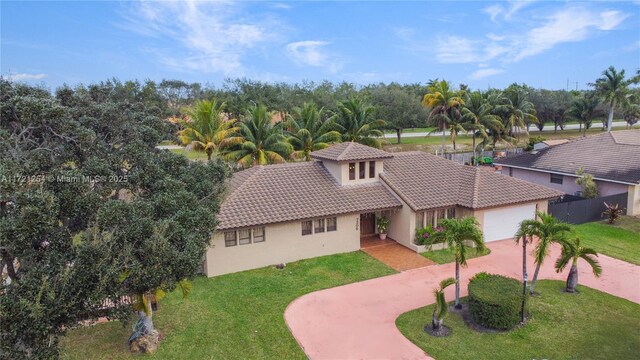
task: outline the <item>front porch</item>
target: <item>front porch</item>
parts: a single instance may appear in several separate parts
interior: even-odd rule
[[[434,262],[409,249],[390,238],[383,240],[379,239],[379,235],[368,235],[360,237],[361,250],[371,256],[397,271],[404,271],[423,267],[435,264]]]

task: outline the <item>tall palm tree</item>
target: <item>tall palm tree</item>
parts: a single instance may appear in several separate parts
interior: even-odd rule
[[[385,120],[378,120],[374,118],[374,114],[375,108],[358,98],[353,97],[348,100],[339,103],[337,117],[341,132],[343,141],[352,141],[377,148],[381,148],[384,141],[383,137],[384,133],[379,129],[386,125]]]
[[[432,329],[434,334],[439,334],[442,330],[443,320],[448,311],[448,305],[446,301],[444,291],[447,287],[456,283],[456,279],[452,278],[448,278],[441,281],[438,288],[434,289],[435,300],[436,300],[433,313],[432,314]]]
[[[602,274],[602,269],[596,258],[599,255],[592,248],[582,247],[578,238],[574,240],[566,243],[563,247],[561,255],[557,260],[555,264],[556,271],[561,272],[571,261],[571,268],[566,283],[566,291],[571,293],[575,292],[578,284],[578,259],[582,258],[584,260],[590,265],[595,276],[598,277]]]
[[[279,123],[275,125],[271,124],[272,115],[264,105],[255,105],[248,110],[246,118],[241,122],[237,123],[239,132],[243,139],[242,143],[231,148],[222,155],[225,159],[234,161],[239,165],[245,168],[255,165],[262,165],[285,162],[289,155],[293,150],[292,146],[287,142],[283,133],[283,123]]]
[[[460,219],[453,218],[440,220],[438,225],[442,227],[442,231],[436,231],[428,239],[426,245],[430,247],[435,244],[445,244],[455,253],[455,275],[456,283],[455,292],[456,296],[455,305],[456,308],[461,308],[460,301],[460,266],[467,267],[467,259],[466,255],[469,250],[468,242],[475,246],[475,250],[478,254],[486,249],[483,239],[483,235],[478,226],[477,220],[473,217],[465,217]]]
[[[534,289],[541,266],[548,254],[551,243],[557,243],[562,245],[566,244],[566,239],[567,233],[572,229],[569,225],[563,222],[559,221],[551,215],[543,212],[536,212],[537,219],[530,223],[531,228],[531,232],[537,239],[537,243],[534,252],[534,261],[536,267],[530,287],[530,294],[534,295]]]
[[[596,82],[590,85],[594,86],[596,91],[608,105],[609,108],[607,124],[607,131],[611,132],[614,110],[618,105],[622,107],[628,103],[630,91],[629,86],[632,84],[636,83],[640,80],[638,76],[635,76],[630,79],[625,79],[625,70],[623,69],[619,72],[612,66],[611,66],[602,73],[603,77],[597,79]]]
[[[505,111],[504,126],[508,129],[510,137],[514,135],[513,129],[516,128],[516,137],[519,136],[520,129],[524,129],[528,136],[527,123],[537,123],[538,121],[533,103],[528,100],[526,90],[519,88],[514,88],[506,91],[504,97],[505,101],[503,108]]]
[[[569,115],[578,121],[583,128],[582,133],[582,137],[587,136],[587,131],[591,126],[591,122],[596,115],[598,107],[598,99],[594,96],[584,96],[577,99],[571,104],[571,108],[569,108]]]
[[[190,146],[196,151],[205,152],[209,161],[213,154],[218,153],[226,147],[238,144],[242,142],[242,137],[238,136],[239,127],[234,126],[235,120],[226,120],[223,112],[225,105],[224,103],[218,104],[215,98],[209,101],[205,100],[197,101],[194,105],[183,110],[186,117],[176,121],[183,128],[178,132],[178,136],[183,145]]]
[[[535,228],[537,225],[537,221],[528,219],[522,221],[519,226],[518,230],[515,235],[515,240],[517,245],[521,240],[522,246],[522,255],[523,277],[523,283],[527,284],[526,283],[528,275],[527,272],[527,245],[532,243],[534,238],[535,232]]]
[[[312,151],[323,149],[329,146],[330,143],[340,141],[342,135],[334,129],[338,129],[335,120],[335,115],[323,121],[323,116],[325,112],[323,108],[317,109],[316,105],[312,103],[304,103],[302,108],[297,107],[293,109],[293,114],[288,116],[287,127],[288,125],[290,135],[287,140],[294,147],[293,157],[310,161]]]
[[[464,101],[458,92],[451,89],[451,84],[445,80],[438,81],[437,79],[429,81],[428,86],[428,92],[423,96],[422,105],[429,110],[429,120],[437,122],[439,131],[442,131],[442,151],[444,154],[445,148],[445,143],[446,131],[453,119],[460,111],[460,106],[464,105]],[[455,135],[452,135],[452,140],[455,141]]]
[[[472,139],[474,158],[476,158],[476,134],[479,134],[484,140],[488,139],[487,129],[493,129],[498,130],[502,128],[502,124],[499,117],[492,113],[493,107],[479,90],[471,93],[466,93],[464,104],[462,111],[463,125],[466,130],[472,131]]]

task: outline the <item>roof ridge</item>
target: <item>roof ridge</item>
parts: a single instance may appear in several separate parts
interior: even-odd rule
[[[473,168],[474,172],[474,183],[472,193],[472,204],[474,208],[476,208],[478,204],[478,190],[480,178],[478,175],[481,170],[476,167]]]
[[[348,150],[350,150],[354,143],[354,142],[352,139],[343,150],[336,158],[339,161],[343,160],[345,153],[347,153]]]

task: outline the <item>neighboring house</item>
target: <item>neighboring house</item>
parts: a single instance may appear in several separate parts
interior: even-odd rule
[[[576,173],[581,167],[587,173],[593,176],[597,185],[600,196],[605,196],[624,193],[628,194],[626,207],[628,214],[640,215],[640,130],[623,130],[595,135],[523,154],[514,157],[495,161],[495,165],[502,167],[502,174],[525,180],[533,183],[550,187],[571,195],[579,195],[582,188],[576,184],[577,177]]]
[[[481,225],[486,241],[491,241],[511,238],[523,219],[534,218],[536,210],[546,210],[549,199],[560,197],[562,193],[548,188],[457,163],[422,152],[390,153],[348,141],[311,154],[317,161],[258,166],[234,174],[229,185],[229,191],[221,206],[218,216],[219,224],[206,255],[204,270],[206,275],[213,276],[308,258],[359,250],[361,237],[376,234],[376,219],[384,216],[390,219],[388,234],[390,238],[415,251],[423,251],[425,247],[414,245],[415,230],[429,224],[436,224],[440,218],[475,216]]]

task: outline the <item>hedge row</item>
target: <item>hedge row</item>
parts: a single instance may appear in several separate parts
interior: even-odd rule
[[[507,330],[512,328],[520,322],[521,318],[522,294],[522,283],[514,279],[498,275],[483,273],[479,273],[471,279],[468,288],[468,292],[469,310],[473,320],[477,323],[488,328],[503,330]]]

